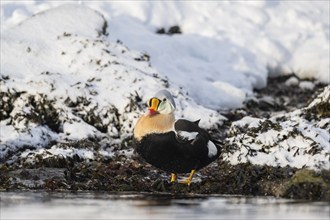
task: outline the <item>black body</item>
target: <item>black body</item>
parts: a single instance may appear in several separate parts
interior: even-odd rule
[[[182,138],[173,131],[165,133],[154,133],[144,136],[140,141],[134,140],[135,148],[137,152],[145,161],[162,170],[173,173],[189,173],[192,169],[197,170],[204,167],[220,156],[220,148],[217,144],[213,142],[217,149],[217,154],[211,157],[208,156],[208,149],[207,145],[210,140],[209,134],[203,129],[198,126],[198,121],[192,122],[182,119],[175,122],[175,128],[176,132],[184,131],[189,132],[199,132],[194,140],[186,140]]]

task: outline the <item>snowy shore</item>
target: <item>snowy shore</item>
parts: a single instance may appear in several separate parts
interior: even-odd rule
[[[0,153],[1,169],[9,172],[26,167],[40,167],[47,161],[47,167],[65,167],[72,162],[105,162],[116,160],[121,156],[131,161],[127,164],[134,164],[135,156],[131,146],[131,138],[133,127],[139,115],[143,113],[147,99],[159,89],[167,88],[174,94],[177,106],[176,118],[201,119],[201,125],[222,139],[225,149],[218,163],[242,166],[247,164],[277,168],[303,169],[307,168],[319,172],[330,168],[329,140],[330,136],[329,105],[330,92],[329,65],[329,9],[323,5],[327,2],[305,2],[295,5],[289,3],[260,1],[243,5],[236,3],[200,3],[193,4],[186,2],[140,2],[129,8],[126,3],[106,2],[75,4],[66,4],[45,1],[25,3],[1,1],[1,28],[0,131]],[[276,95],[258,98],[254,89],[267,89],[269,76],[284,76],[292,72],[297,75],[286,78],[283,86],[319,96],[309,103],[302,103],[294,108],[280,112],[273,103],[285,106],[293,97],[277,101]],[[222,113],[237,109],[247,109],[248,103],[261,102],[271,106],[267,117],[245,113],[234,120]],[[178,24],[183,33],[171,35],[155,33],[161,28],[167,29]],[[172,11],[174,16],[169,19],[162,10],[163,6]]]

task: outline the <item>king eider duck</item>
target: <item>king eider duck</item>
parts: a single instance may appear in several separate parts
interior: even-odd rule
[[[148,163],[164,171],[171,173],[170,183],[177,181],[177,174],[182,173],[190,173],[189,177],[185,180],[180,182],[189,185],[196,171],[206,166],[219,157],[220,153],[220,147],[213,141],[212,143],[210,136],[207,131],[199,127],[199,121],[193,122],[183,119],[175,120],[174,112],[176,108],[174,100],[170,92],[166,90],[161,90],[154,95],[148,102],[148,109],[146,113],[140,117],[135,126],[134,131],[134,143],[136,152]]]

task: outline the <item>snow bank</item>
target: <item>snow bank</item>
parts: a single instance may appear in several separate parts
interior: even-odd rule
[[[224,154],[224,159],[234,164],[249,162],[254,164],[285,167],[286,166],[301,168],[322,169],[330,169],[330,121],[329,117],[330,97],[330,86],[327,86],[324,90],[308,107],[289,113],[274,116],[269,119],[262,119],[246,117],[232,124],[229,133],[228,144],[231,149],[229,153]]]
[[[205,127],[215,126],[222,118],[218,113],[198,105],[185,95],[185,91],[181,89],[163,76],[150,66],[149,56],[143,53],[132,51],[120,43],[109,41],[105,34],[107,23],[101,14],[85,6],[77,5],[65,5],[36,15],[2,33],[1,46],[1,104],[1,134],[0,157],[4,158],[12,153],[20,150],[40,148],[49,148],[56,143],[75,141],[87,139],[93,140],[105,147],[120,145],[121,141],[131,136],[134,125],[138,117],[146,106],[146,101],[160,89],[167,88],[172,91],[176,99],[178,108],[177,117],[184,117],[196,120],[203,116],[201,121]]]
[[[151,63],[162,77],[166,77],[179,86],[183,87],[196,102],[212,109],[231,108],[240,107],[247,96],[251,95],[252,89],[266,87],[266,80],[269,73],[274,74],[279,72],[288,73],[295,72],[300,78],[315,78],[322,82],[330,83],[329,65],[329,14],[330,6],[328,1],[271,1],[261,0],[244,2],[212,1],[191,2],[187,1],[143,1],[137,2],[123,1],[89,1],[81,3],[101,12],[111,26],[110,38],[114,41],[119,39],[131,49],[145,52],[151,56]],[[60,5],[65,3],[54,1],[32,1],[28,2],[8,2],[2,3],[2,12],[1,25],[4,30],[37,12]],[[167,29],[174,25],[179,25],[183,31],[183,35],[175,35],[171,36],[154,34],[159,27]]]
[[[178,107],[177,116],[193,120],[201,119],[202,126],[208,128],[218,125],[222,118],[215,110],[240,107],[247,96],[252,94],[252,89],[266,86],[267,75],[276,72],[295,72],[301,77],[313,77],[322,82],[329,83],[329,2],[284,2],[264,1],[240,3],[236,2],[181,2],[170,1],[114,2],[94,1],[68,5],[55,1],[6,2],[1,2],[1,48],[0,111],[1,125],[0,159],[8,158],[19,152],[28,157],[33,153],[43,155],[51,154],[66,155],[78,154],[83,157],[95,159],[95,150],[103,156],[111,156],[115,147],[119,148],[131,136],[134,123],[145,107],[145,101],[159,89],[168,88],[174,94]],[[249,161],[256,164],[319,168],[329,168],[329,131],[329,122],[327,118],[312,120],[307,117],[307,110],[300,110],[289,114],[265,119],[246,118],[232,125],[232,137],[227,141],[236,148],[224,157],[232,163]],[[89,140],[98,144],[94,149],[63,149],[61,143]],[[171,36],[156,34],[157,28],[167,28],[179,24],[184,34]],[[299,87],[313,90],[313,84],[300,82]],[[99,10],[103,15],[90,8]],[[106,31],[109,24],[109,36]],[[297,83],[291,80],[288,84]],[[36,12],[41,12],[30,18]]]

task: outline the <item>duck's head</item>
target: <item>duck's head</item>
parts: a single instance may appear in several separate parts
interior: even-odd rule
[[[169,91],[165,90],[160,90],[153,96],[155,97],[150,98],[148,102],[148,115],[163,114],[169,114],[173,113],[176,107],[173,97]]]

